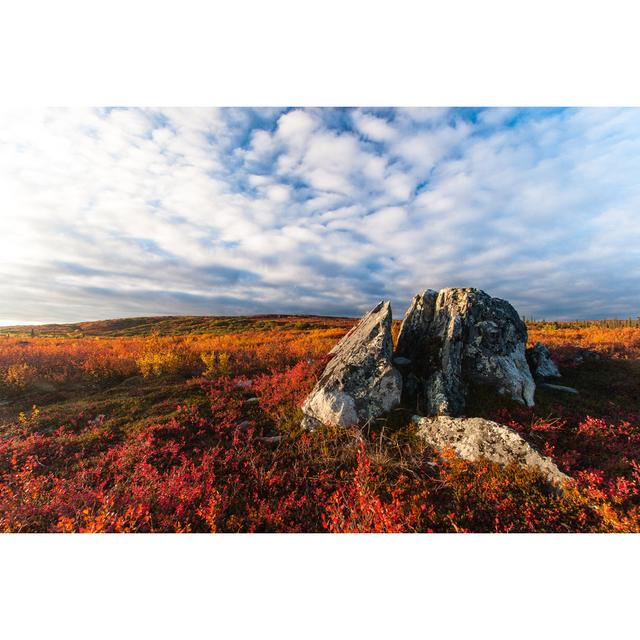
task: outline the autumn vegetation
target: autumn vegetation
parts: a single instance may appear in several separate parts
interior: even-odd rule
[[[0,530],[7,532],[632,532],[640,531],[640,327],[629,324],[530,322],[529,342],[544,341],[561,367],[565,383],[580,389],[579,397],[538,388],[535,409],[497,403],[477,392],[470,406],[474,413],[512,426],[574,479],[563,493],[554,492],[536,473],[517,467],[504,468],[485,462],[467,464],[447,452],[439,456],[417,437],[408,413],[401,408],[361,429],[300,431],[300,405],[327,361],[327,352],[355,321],[347,318],[267,316],[247,318],[139,318],[72,325],[2,328],[0,338]],[[598,362],[574,363],[577,348],[594,349],[603,356]]]

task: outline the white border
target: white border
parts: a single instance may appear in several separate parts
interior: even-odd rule
[[[401,638],[416,637],[453,638],[620,638],[637,629],[637,591],[634,584],[640,569],[639,536],[547,535],[264,535],[147,535],[10,535],[0,538],[3,572],[0,590],[5,638],[181,638],[204,637],[237,638]]]
[[[2,105],[173,105],[640,105],[640,85],[637,81],[638,16],[635,3],[620,0],[571,2],[455,1],[435,3],[327,0],[317,3],[288,0],[217,2],[124,0],[97,3],[89,0],[23,1],[0,7],[0,49]],[[637,629],[638,536],[109,536],[0,536],[2,624],[6,638],[173,638],[177,637],[264,638],[546,637],[580,638],[625,637]]]
[[[23,0],[0,7],[0,59],[2,63],[3,104],[70,105],[338,106],[359,105],[461,106],[502,105],[640,105],[640,88],[637,80],[638,4],[624,0],[565,2],[554,0],[518,3],[511,0],[453,0],[446,2],[324,0],[320,2],[293,0],[214,2],[198,0],[112,0],[103,3],[90,0]]]

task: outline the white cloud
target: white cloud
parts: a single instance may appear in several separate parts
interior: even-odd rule
[[[409,171],[423,175],[425,171],[429,171],[434,168],[437,163],[441,161],[456,149],[472,131],[471,126],[465,123],[459,123],[455,126],[445,126],[420,132],[409,131],[393,145],[393,152],[402,158],[408,165]]]
[[[310,114],[302,110],[293,110],[281,116],[278,121],[278,125],[277,134],[279,138],[285,141],[291,146],[301,146],[318,125],[316,118]]]
[[[50,109],[0,113],[0,297],[3,301],[1,321],[62,321],[145,313],[360,312],[382,296],[393,298],[397,316],[413,292],[429,287],[471,284],[516,302],[523,313],[550,316],[636,315],[640,285],[639,234],[640,188],[640,109],[490,110],[474,114],[443,109],[386,111],[384,117],[363,111],[308,110],[142,109],[90,110]]]
[[[290,197],[291,193],[291,189],[287,185],[277,184],[272,184],[266,188],[267,197],[271,200],[278,203],[283,203],[288,201]]]
[[[357,111],[353,113],[353,119],[356,127],[360,133],[372,140],[379,141],[389,141],[396,137],[397,133],[395,129],[384,119],[363,112]]]

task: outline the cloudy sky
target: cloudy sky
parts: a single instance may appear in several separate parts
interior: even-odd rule
[[[0,112],[0,324],[87,320],[137,315],[291,313],[357,315],[383,298],[392,300],[398,318],[414,293],[430,287],[473,286],[511,301],[521,313],[541,318],[593,318],[640,315],[640,109],[169,109],[53,109]]]

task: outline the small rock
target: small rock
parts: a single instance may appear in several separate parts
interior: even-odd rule
[[[475,461],[484,458],[492,462],[504,465],[512,463],[539,471],[552,485],[560,485],[571,478],[562,472],[551,459],[540,454],[515,431],[509,427],[481,418],[455,418],[443,416],[429,418],[414,416],[413,421],[418,427],[418,435],[434,448],[440,450],[447,448],[453,449],[458,456],[466,460]]]
[[[550,390],[563,392],[578,395],[579,391],[574,388],[566,386],[553,384],[549,383],[542,383],[540,387]]]
[[[278,443],[282,441],[283,437],[282,435],[275,435],[277,436],[260,437],[256,438],[260,441],[267,443]]]
[[[526,350],[526,357],[533,375],[535,379],[554,378],[559,378],[561,375],[556,364],[553,360],[547,347],[539,341],[534,346]]]
[[[601,360],[601,354],[595,351],[581,348],[577,350],[572,362],[576,365],[582,364],[586,362],[595,362]]]
[[[251,388],[254,381],[250,380],[241,380],[235,383],[236,388],[247,389]]]
[[[56,386],[49,381],[41,380],[33,383],[33,387],[39,391],[44,392],[51,392],[56,390]]]
[[[248,404],[258,403],[259,402],[259,398],[255,397],[253,397],[246,400],[245,403]]]
[[[411,360],[409,358],[403,357],[398,356],[393,358],[393,364],[399,366],[405,366],[411,364]]]
[[[244,420],[236,424],[236,428],[240,430],[246,430],[249,428],[249,424],[250,424],[248,420]]]

